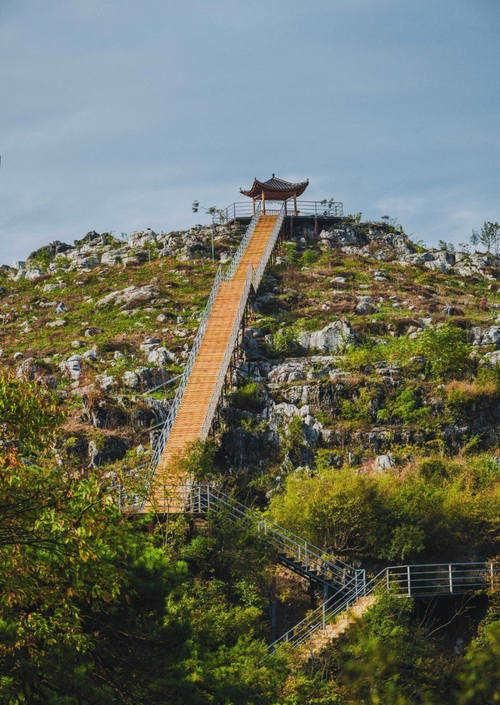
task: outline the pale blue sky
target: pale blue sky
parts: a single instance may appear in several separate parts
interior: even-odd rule
[[[124,231],[147,227],[170,229],[194,223],[190,206],[193,199],[221,206],[238,198],[238,188],[274,172],[285,178],[310,178],[309,197],[333,196],[344,201],[346,210],[374,217],[388,214],[399,219],[417,239],[462,241],[485,219],[499,219],[499,0],[183,0],[0,0],[0,154],[0,263],[23,257],[33,248],[55,238],[70,241],[90,229]]]

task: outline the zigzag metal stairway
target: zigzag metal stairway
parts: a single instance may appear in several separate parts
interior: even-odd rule
[[[251,525],[275,548],[278,561],[322,589],[326,597],[320,605],[294,626],[269,645],[271,651],[286,643],[297,648],[301,657],[307,658],[318,652],[326,645],[345,631],[355,618],[362,616],[375,602],[381,592],[386,591],[397,597],[409,597],[414,599],[436,597],[456,597],[472,592],[498,589],[498,562],[478,562],[420,564],[389,566],[367,579],[366,570],[355,568],[341,561],[327,557],[323,551],[266,519],[210,485],[191,486],[184,509],[194,514],[219,513],[233,521]]]
[[[178,460],[192,441],[205,439],[209,432],[219,401],[233,351],[237,342],[239,330],[250,292],[257,289],[282,227],[284,210],[279,211],[257,214],[253,217],[240,245],[227,270],[219,269],[189,358],[173,403],[156,445],[150,470],[148,498],[141,506],[141,511],[170,512],[183,512],[190,479],[179,468]]]

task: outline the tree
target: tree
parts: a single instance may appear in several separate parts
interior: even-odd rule
[[[463,705],[492,705],[500,703],[500,693],[498,689],[498,684],[500,676],[500,620],[494,618],[493,608],[479,630],[478,635],[469,645],[463,659],[463,666],[459,675],[459,689],[458,704]]]
[[[215,206],[206,207],[200,205],[199,201],[195,200],[192,204],[192,213],[199,213],[200,207],[204,209],[205,213],[211,216],[211,242],[212,260],[215,260],[215,255],[214,242],[216,221],[218,220],[219,223],[224,223],[226,219],[226,215],[224,210],[219,208]]]
[[[500,239],[500,224],[496,221],[484,221],[484,222],[479,231],[473,230],[471,237],[471,243],[475,246],[479,244],[486,249],[487,253],[491,253],[494,252],[498,256],[498,251]]]
[[[438,242],[438,244],[440,249],[446,252],[453,253],[455,252],[455,247],[453,243],[445,241],[441,239]]]
[[[99,469],[75,471],[57,465],[48,450],[57,436],[57,414],[49,413],[55,400],[41,388],[10,377],[0,387],[0,409],[9,444],[0,450],[0,705],[164,705],[244,703],[266,705],[276,702],[277,687],[285,675],[279,658],[270,655],[259,637],[262,621],[261,606],[253,604],[252,585],[242,579],[239,590],[247,596],[243,607],[226,591],[223,577],[199,576],[181,555],[178,546],[187,544],[187,526],[165,531],[153,531],[145,519],[129,519],[118,511],[104,472]],[[216,551],[208,567],[211,572],[224,551]],[[244,551],[240,551],[240,570],[248,570]],[[48,451],[36,453],[47,445]]]

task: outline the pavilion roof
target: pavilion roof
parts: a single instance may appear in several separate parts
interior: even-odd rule
[[[304,192],[308,185],[308,180],[296,183],[287,181],[279,178],[273,174],[271,178],[266,181],[261,181],[255,178],[251,188],[247,190],[240,189],[240,193],[253,198],[257,197],[261,197],[263,192],[265,198],[269,200],[285,200],[294,196],[299,196]]]

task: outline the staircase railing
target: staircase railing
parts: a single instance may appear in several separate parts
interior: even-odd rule
[[[151,466],[154,471],[162,454],[180,404],[189,376],[191,372],[200,346],[202,341],[213,305],[221,284],[224,279],[224,270],[222,265],[220,265],[215,275],[214,282],[200,320],[199,326],[177,389],[168,413],[160,432],[156,440],[151,460]]]
[[[206,438],[210,430],[212,422],[219,400],[224,382],[236,342],[251,286],[253,270],[252,266],[249,265],[243,289],[225,350],[224,357],[220,365],[216,381],[207,410],[200,437],[202,440]]]
[[[266,246],[265,250],[258,266],[254,268],[253,277],[252,281],[254,290],[257,291],[258,288],[263,276],[268,261],[274,249],[282,227],[285,215],[284,212],[284,206],[278,211],[276,220],[273,229]]]
[[[225,273],[225,277],[228,281],[233,276],[237,269],[243,254],[253,234],[259,218],[259,214],[258,212],[253,215],[249,224],[240,242],[238,247],[234,253],[228,266]]]
[[[220,490],[207,484],[193,486],[188,494],[186,507],[189,512],[202,514],[212,511],[222,511],[233,519],[241,520],[255,527],[260,534],[282,554],[299,566],[306,566],[309,570],[318,572],[334,589],[340,585],[344,585],[352,580],[361,580],[360,573],[365,573],[336,558],[330,559],[325,551],[262,516],[259,512],[252,510],[230,497]]]
[[[223,281],[230,280],[234,275],[256,227],[260,213],[260,208],[258,208],[229,264],[225,266],[220,265],[216,273],[213,285],[203,312],[197,332],[173,400],[164,420],[159,426],[160,430],[154,444],[151,458],[145,480],[145,487],[149,488],[153,480],[158,464],[166,445],[200,346],[202,341],[215,299]],[[279,212],[270,237],[258,267],[254,270],[249,266],[243,291],[220,372],[211,398],[202,430],[202,438],[208,434],[218,401],[231,356],[234,347],[251,286],[256,289],[261,279],[268,260],[277,240],[283,221],[283,207]],[[145,503],[145,497],[141,504]]]
[[[322,629],[338,615],[353,606],[360,598],[374,594],[380,591],[388,591],[396,597],[408,597],[412,598],[452,596],[485,589],[496,590],[498,579],[498,564],[494,562],[473,562],[467,563],[422,564],[391,566],[383,569],[368,581],[354,578],[270,645],[271,651],[285,642],[297,646],[308,640],[317,629]]]

